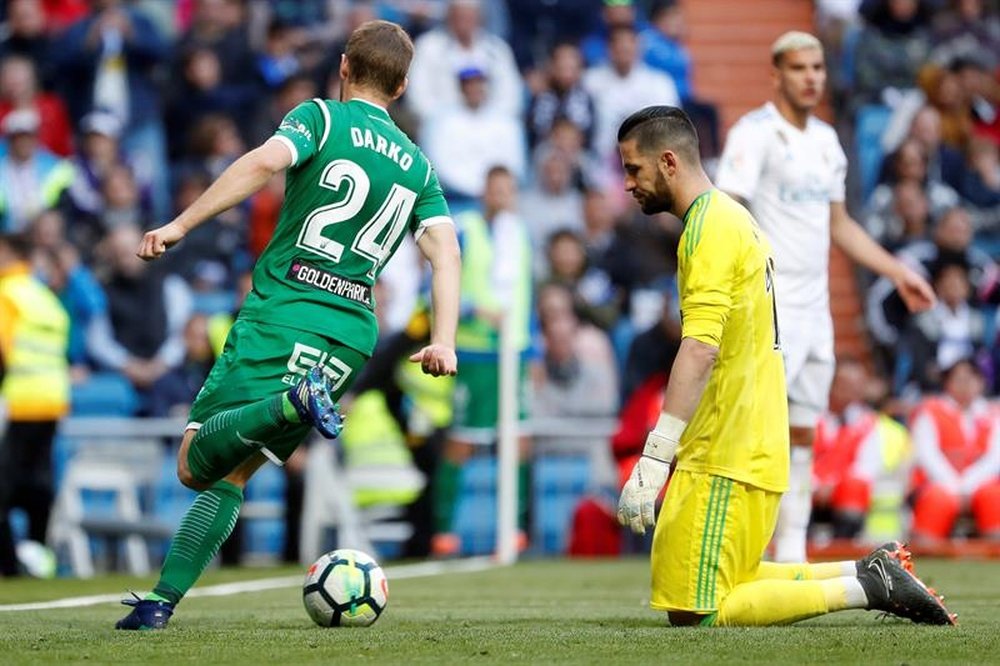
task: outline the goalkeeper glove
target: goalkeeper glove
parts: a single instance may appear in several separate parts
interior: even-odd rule
[[[628,527],[636,534],[645,534],[646,528],[655,526],[655,502],[667,480],[671,463],[679,443],[680,437],[686,426],[685,422],[668,414],[661,414],[656,426],[648,435],[643,452],[622,490],[619,501],[617,517],[620,524]]]

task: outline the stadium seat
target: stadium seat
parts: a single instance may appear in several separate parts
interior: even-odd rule
[[[533,484],[534,514],[533,548],[545,554],[561,554],[566,552],[568,533],[571,526],[573,511],[587,492],[590,482],[590,466],[588,458],[581,456],[546,456],[535,459]]]
[[[69,460],[59,488],[50,524],[48,542],[58,551],[65,550],[73,574],[80,577],[91,577],[96,573],[90,536],[103,537],[116,546],[119,540],[124,542],[125,560],[131,575],[147,575],[151,569],[147,540],[166,539],[173,533],[173,526],[143,510],[144,500],[161,475],[163,449],[158,439],[81,443],[76,454]],[[117,557],[117,548],[112,548],[111,557]]]
[[[73,416],[130,416],[134,414],[139,404],[138,396],[130,383],[123,375],[113,372],[98,372],[90,375],[86,381],[73,385],[71,394],[72,412]]]
[[[855,148],[857,155],[856,163],[858,167],[862,201],[867,201],[878,182],[878,178],[884,155],[881,142],[881,138],[889,123],[892,113],[890,107],[872,104],[863,106],[857,113],[855,128]]]
[[[305,476],[305,494],[301,521],[300,558],[303,564],[309,564],[329,548],[328,539],[330,530],[336,530],[335,547],[349,547],[382,556],[383,552],[375,544],[401,543],[412,535],[412,527],[401,520],[404,506],[391,504],[378,504],[361,507],[356,503],[355,489],[370,486],[373,478],[379,478],[387,488],[420,489],[424,482],[423,476],[414,468],[402,468],[394,465],[383,467],[372,465],[345,469],[334,454],[335,448],[325,441],[320,441],[309,448]]]

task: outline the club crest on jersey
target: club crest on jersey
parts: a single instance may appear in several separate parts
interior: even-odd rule
[[[291,385],[297,384],[306,373],[314,366],[319,366],[330,382],[333,391],[337,390],[352,372],[351,367],[339,359],[320,349],[296,341],[286,366],[289,373],[283,376],[282,382]]]
[[[312,265],[299,258],[293,260],[286,274],[286,278],[291,280],[359,303],[370,309],[372,308],[371,289],[369,285],[348,279]]]

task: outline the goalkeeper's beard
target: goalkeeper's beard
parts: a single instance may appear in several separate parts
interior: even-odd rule
[[[665,212],[669,212],[673,210],[674,200],[668,184],[662,173],[657,171],[656,178],[654,185],[654,191],[644,196],[641,206],[641,210],[647,215],[651,215]]]

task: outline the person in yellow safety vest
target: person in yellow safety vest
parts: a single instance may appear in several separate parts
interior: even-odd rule
[[[381,340],[372,357],[352,387],[350,394],[359,396],[351,408],[352,417],[348,421],[342,437],[346,437],[354,422],[358,421],[358,401],[371,400],[382,413],[392,416],[399,431],[404,433],[409,456],[414,466],[425,476],[425,485],[407,506],[405,519],[414,529],[402,548],[401,556],[405,558],[424,558],[431,554],[431,542],[434,531],[434,505],[436,473],[452,416],[453,377],[429,377],[407,359],[414,351],[420,349],[430,339],[430,320],[429,303],[423,298],[418,300],[417,306],[405,328]],[[361,451],[362,455],[385,455],[377,451]],[[380,443],[369,441],[376,449]]]
[[[46,209],[55,207],[74,180],[76,173],[71,163],[54,155],[40,145],[38,138],[40,118],[34,110],[23,109],[11,112],[0,123],[0,129],[9,146],[7,152],[0,160],[0,232],[6,233],[23,231],[31,220]]]
[[[18,575],[17,558],[9,522],[9,511],[18,506],[28,514],[30,540],[44,543],[53,496],[51,451],[58,421],[69,411],[70,381],[67,355],[69,340],[69,316],[54,293],[32,274],[29,260],[31,247],[27,237],[0,233],[0,367],[2,374],[0,393],[8,418],[6,430],[0,439],[0,576]]]
[[[456,217],[463,256],[461,283],[462,313],[457,330],[456,347],[459,363],[454,392],[454,423],[437,470],[435,508],[437,533],[432,540],[433,555],[444,557],[458,555],[461,545],[454,532],[453,519],[461,486],[462,467],[477,446],[490,445],[496,441],[498,418],[500,331],[503,319],[507,318],[513,346],[521,356],[529,347],[532,299],[531,254],[530,241],[523,222],[515,213],[516,183],[510,171],[503,167],[494,167],[488,172],[481,211],[469,211]],[[530,469],[527,452],[529,440],[522,437],[519,476],[519,503],[520,547],[526,546]],[[522,362],[520,376],[521,394],[525,388],[526,372]],[[520,399],[521,419],[525,418],[525,400]]]

